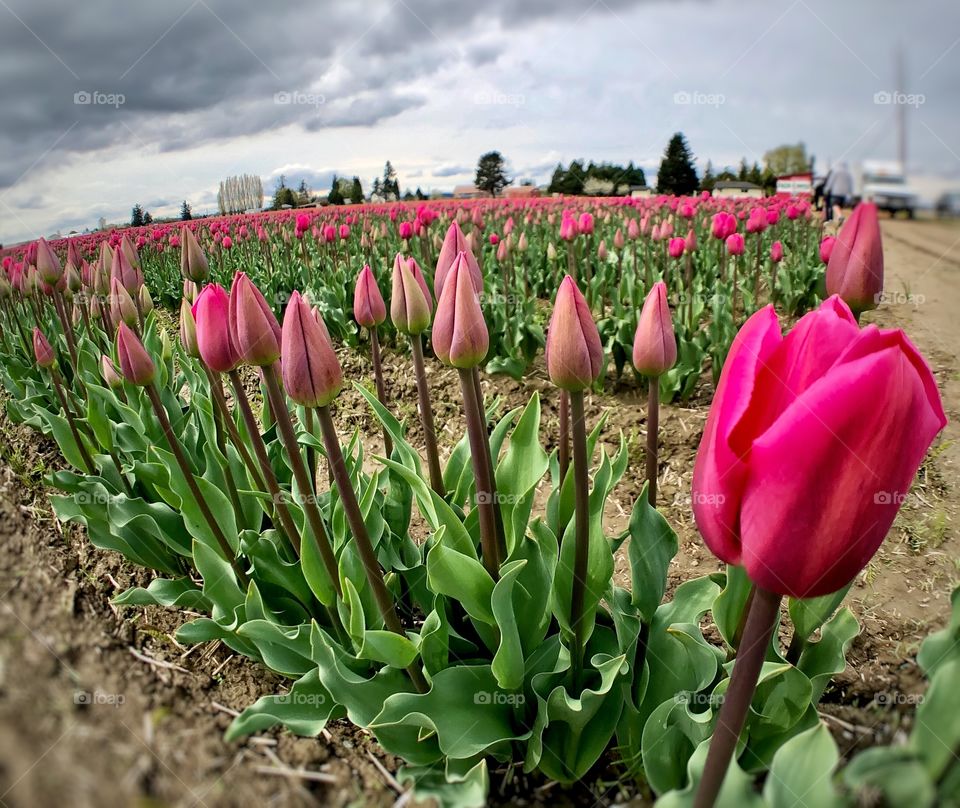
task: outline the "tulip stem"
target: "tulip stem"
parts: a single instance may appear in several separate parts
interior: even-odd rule
[[[575,551],[571,605],[571,625],[574,632],[574,676],[578,679],[584,663],[586,622],[584,609],[588,570],[589,544],[589,479],[583,391],[571,391],[569,395],[572,414],[573,466],[575,493]]]
[[[387,400],[385,386],[383,377],[381,353],[377,327],[375,326],[369,329],[371,344],[371,355],[374,373],[374,377],[377,395],[378,399],[383,406],[387,408]],[[392,440],[385,426],[383,427],[383,434],[385,455],[389,458],[392,454],[393,448]]]
[[[289,457],[291,467],[299,490],[303,508],[325,567],[338,596],[342,598],[338,566],[317,505],[311,480],[304,462],[290,416],[288,408],[273,365],[265,365],[262,369],[274,418],[278,426]]]
[[[394,606],[393,599],[384,581],[383,574],[364,521],[361,509],[352,485],[333,420],[328,405],[316,408],[325,447],[342,505],[368,580],[386,628],[402,637],[406,636]],[[418,692],[425,693],[429,688],[421,670],[412,663],[406,670]]]
[[[492,500],[495,506],[494,511],[497,544],[499,557],[502,564],[508,556],[502,513],[496,491],[496,481],[495,470],[487,430],[487,422],[480,376],[479,368],[475,366],[472,370],[474,395],[478,419],[484,439],[483,443],[485,460],[491,482]]]
[[[78,429],[70,406],[62,385],[60,377],[55,367],[51,367],[50,370],[54,387],[61,404],[64,410],[65,416],[83,462],[86,467],[85,472],[91,475],[95,473],[95,467]]]
[[[263,477],[241,438],[239,432],[228,407],[219,375],[205,366],[215,404],[219,409],[228,434],[245,465],[253,482],[260,491],[267,491]]]
[[[479,417],[472,369],[461,369],[459,373],[471,453],[471,457],[476,483],[476,504],[479,514],[482,554],[484,566],[495,581],[499,578],[499,571],[501,560],[494,510],[497,506],[495,484],[492,478],[487,459],[489,450],[485,425]]]
[[[740,647],[710,745],[703,773],[694,799],[694,808],[713,808],[732,758],[752,700],[778,615],[782,596],[755,586],[755,593],[746,622]]]
[[[219,524],[209,508],[198,486],[188,460],[179,441],[174,432],[155,385],[152,381],[145,389],[168,444],[183,474],[189,489],[194,498],[203,517],[207,523],[225,558],[229,563],[242,587],[246,589],[249,582],[247,575],[240,566]]]
[[[560,390],[559,417],[559,487],[562,487],[569,466],[570,456],[569,415],[570,403],[570,398],[569,393],[565,390]]]
[[[66,310],[63,297],[58,290],[54,290],[53,296],[55,309],[62,324],[64,333],[72,363],[74,373],[76,373],[78,366],[78,358],[76,346],[73,339],[73,331],[72,324],[69,319]]]
[[[426,374],[422,344],[422,339],[420,335],[410,335],[410,340],[418,394],[422,427],[424,431],[425,444],[432,489],[441,497],[445,497],[446,493],[441,472],[433,414]]]
[[[660,376],[649,377],[647,411],[646,462],[646,474],[648,482],[648,501],[651,507],[656,507],[658,472],[658,443],[659,419]]]
[[[266,491],[270,494],[277,517],[295,553],[299,558],[301,549],[299,532],[286,505],[276,476],[270,463],[266,448],[259,430],[259,426],[243,387],[238,370],[229,371],[229,376],[244,423],[262,472]],[[240,443],[240,437],[238,432],[235,440]]]

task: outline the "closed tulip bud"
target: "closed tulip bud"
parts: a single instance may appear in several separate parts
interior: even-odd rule
[[[145,285],[140,287],[139,293],[139,302],[141,311],[144,317],[154,309],[154,303],[147,287]]]
[[[217,284],[209,284],[199,295],[191,310],[191,319],[195,322],[197,354],[210,369],[224,374],[235,369],[240,362],[240,357],[234,344],[234,339],[230,325],[230,299],[226,291]]]
[[[501,263],[506,261],[509,256],[509,241],[504,240],[499,243],[496,255],[497,261]]]
[[[669,370],[675,365],[677,358],[677,349],[671,315],[667,298],[667,289],[664,281],[657,281],[647,295],[639,319],[633,346],[633,364],[639,374],[649,377],[657,377]]]
[[[164,362],[167,362],[171,360],[173,356],[173,343],[167,330],[161,329],[160,331],[161,357]]]
[[[766,213],[767,222],[768,226],[773,226],[777,224],[779,220],[779,208],[769,208]]]
[[[614,235],[613,242],[614,248],[618,251],[622,250],[624,246],[625,242],[624,236],[621,228],[617,228]]]
[[[38,327],[34,327],[33,332],[33,346],[36,362],[41,368],[50,369],[55,363],[56,359],[54,351],[48,340]]]
[[[339,229],[339,238],[342,240],[347,240],[350,235],[350,227],[346,224],[342,224]]]
[[[776,241],[771,244],[770,255],[771,260],[775,263],[782,261],[784,255],[782,242]]]
[[[696,252],[698,245],[697,238],[695,230],[691,228],[686,236],[684,246],[685,252],[690,253]]]
[[[728,253],[733,256],[738,256],[744,253],[745,244],[743,235],[739,233],[733,233],[726,238],[726,248]]]
[[[787,206],[786,211],[786,215],[787,219],[792,221],[797,219],[800,214],[800,209],[796,205],[792,204]]]
[[[118,372],[111,358],[106,355],[102,355],[100,362],[100,369],[102,377],[109,388],[116,389],[122,386],[123,378]]]
[[[68,264],[63,274],[63,279],[67,290],[72,294],[79,292],[83,285],[81,277],[79,272],[72,264]]]
[[[411,268],[419,272],[416,262],[405,260],[399,252],[395,259],[392,278],[391,319],[395,327],[404,334],[419,335],[429,327],[432,313],[432,302],[421,273],[418,281]]]
[[[550,261],[555,261],[557,257],[557,252],[555,244],[553,242],[549,242],[546,250],[547,256]]]
[[[336,397],[342,387],[342,371],[324,326],[320,324],[307,303],[295,290],[286,309],[282,330],[282,378],[287,395],[295,402],[305,407],[326,406]]]
[[[819,248],[819,255],[820,259],[823,264],[828,264],[832,253],[836,238],[832,236],[826,236],[821,242]]]
[[[674,237],[669,240],[668,247],[668,253],[671,258],[678,259],[683,256],[685,249],[685,239],[681,237]]]
[[[496,233],[491,233],[488,238],[489,242],[492,246],[497,246],[500,242],[500,236]]]
[[[125,322],[121,322],[118,329],[116,340],[117,355],[119,360],[121,373],[126,381],[139,386],[146,386],[152,383],[156,375],[156,369],[154,363],[134,331]]]
[[[528,249],[528,242],[526,232],[521,232],[521,233],[517,242],[517,251],[521,253],[525,253]]]
[[[228,250],[232,249],[233,243],[232,239],[229,235],[225,235],[221,241],[221,245],[223,249]]]
[[[462,252],[466,254],[469,270],[477,293],[483,293],[483,279],[481,270],[469,244],[458,223],[454,221],[448,229],[442,243],[438,257],[434,278],[434,291],[438,300],[441,295],[444,281],[458,255]]]
[[[141,267],[140,258],[137,249],[127,234],[124,234],[120,244],[120,250],[125,257],[128,264],[138,271]]]
[[[354,300],[354,317],[359,325],[369,329],[377,327],[386,320],[386,308],[375,277],[369,265],[365,265],[358,276],[355,287]]]
[[[139,270],[131,264],[125,252],[121,249],[117,249],[113,254],[113,258],[111,268],[111,277],[119,283],[128,292],[132,295],[137,293],[140,287],[143,283],[143,277]]]
[[[136,306],[130,294],[119,282],[115,276],[111,281],[110,306],[112,319],[116,323],[123,322],[132,327],[137,324],[138,318]]]
[[[630,219],[627,228],[627,237],[631,240],[637,240],[641,235],[639,223],[636,219]]]
[[[67,265],[72,267],[77,270],[81,267],[82,262],[76,243],[76,239],[70,239],[68,242]]]
[[[585,235],[592,235],[594,231],[594,219],[591,213],[583,212],[579,218],[577,228],[579,232]]]
[[[598,331],[584,297],[571,277],[566,275],[559,288],[547,334],[546,349],[547,370],[552,381],[557,387],[573,392],[586,389],[599,377],[603,362],[603,350]]]
[[[766,210],[761,207],[756,207],[751,210],[746,226],[746,232],[753,234],[758,234],[763,232],[767,227],[767,219]]]
[[[881,238],[876,205],[872,203],[860,203],[838,233],[830,255],[826,273],[826,288],[829,295],[837,294],[857,313],[876,308],[883,290],[884,271]]]
[[[697,455],[692,482],[692,505],[697,525],[711,551],[726,563],[744,566],[750,579],[763,589],[801,599],[836,592],[855,578],[875,553],[887,533],[930,443],[947,423],[935,380],[924,359],[900,330],[859,329],[848,306],[835,295],[802,318],[784,338],[772,305],[755,313],[740,330],[725,361]]]
[[[242,362],[258,366],[272,365],[281,356],[281,329],[276,317],[259,290],[243,272],[236,272],[229,298],[229,319],[232,341]]]
[[[197,284],[192,281],[185,280],[183,283],[183,297],[189,301],[192,305],[197,299],[199,292],[199,288]]]
[[[602,262],[606,261],[608,254],[607,248],[605,242],[602,238],[597,249],[597,254],[598,260]]]
[[[437,357],[446,364],[459,368],[474,368],[486,357],[489,346],[489,336],[480,305],[479,298],[473,286],[465,253],[460,252],[445,282],[443,294],[437,304],[437,311],[432,333],[432,344]]]
[[[196,322],[189,303],[186,299],[182,299],[180,310],[180,338],[181,344],[185,352],[190,356],[196,358],[200,357],[197,338],[197,329]]]
[[[412,223],[408,221],[404,221],[399,224],[398,228],[398,232],[401,239],[407,241],[414,237],[414,229]]]
[[[36,268],[41,280],[50,285],[55,285],[60,279],[63,273],[61,263],[55,252],[44,238],[41,237],[36,244]]]
[[[578,234],[578,228],[577,221],[572,216],[564,215],[561,222],[560,231],[560,238],[565,241],[569,242],[575,240]]]
[[[208,261],[194,233],[188,227],[182,227],[181,232],[181,273],[184,280],[199,283],[205,282],[209,276],[209,266]]]

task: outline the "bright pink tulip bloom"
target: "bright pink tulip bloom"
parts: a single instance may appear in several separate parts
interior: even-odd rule
[[[772,305],[755,313],[740,330],[726,359],[697,455],[692,486],[693,509],[698,528],[713,553],[729,564],[743,565],[754,583],[773,592],[804,598],[832,593],[850,582],[874,555],[890,526],[931,441],[947,422],[929,365],[900,330],[859,329],[846,304],[835,295],[803,317],[785,338]]]
[[[234,343],[229,321],[230,299],[225,289],[217,284],[208,284],[197,298],[192,308],[192,313],[195,323],[197,348],[204,363],[212,370],[223,373],[233,371],[241,361]]]
[[[438,358],[446,364],[459,368],[474,368],[486,357],[489,346],[489,336],[477,293],[473,286],[465,253],[460,253],[448,275],[443,294],[439,300],[431,336],[434,350]]]
[[[136,334],[126,323],[120,322],[116,339],[116,349],[120,364],[120,370],[126,381],[135,385],[146,386],[152,383],[156,374],[155,365]]]
[[[42,368],[52,368],[56,360],[54,351],[48,340],[39,328],[34,327],[33,332],[33,348],[37,365]]]
[[[294,291],[286,308],[282,330],[282,379],[287,395],[295,402],[305,407],[326,406],[336,397],[342,386],[342,370],[329,338],[326,327],[314,315],[310,307],[298,292]]]
[[[685,249],[685,239],[681,237],[674,237],[669,240],[668,247],[668,252],[671,258],[678,259],[683,256]]]
[[[743,234],[738,233],[733,233],[726,238],[726,246],[727,252],[731,255],[736,256],[743,255],[745,246]]]
[[[276,317],[260,291],[244,272],[237,272],[234,278],[229,298],[229,321],[232,341],[242,362],[253,365],[262,366],[272,365],[280,357],[281,329]]]
[[[784,255],[783,246],[780,241],[776,241],[771,244],[770,255],[771,260],[775,263],[782,261]]]
[[[358,276],[355,287],[354,300],[354,317],[359,325],[369,329],[377,327],[385,321],[386,317],[385,303],[372,270],[369,265],[365,265]]]

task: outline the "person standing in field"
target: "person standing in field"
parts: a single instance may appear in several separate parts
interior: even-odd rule
[[[829,222],[836,218],[842,223],[842,208],[849,202],[853,192],[853,180],[846,162],[841,161],[836,166],[832,167],[825,182],[824,190],[826,213],[825,220]]]

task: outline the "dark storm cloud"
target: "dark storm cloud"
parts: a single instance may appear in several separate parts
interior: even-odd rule
[[[582,0],[556,2],[509,0],[473,6],[439,0],[319,3],[297,0],[269,3],[229,3],[224,0],[183,0],[167,4],[94,0],[76,5],[41,0],[8,0],[0,10],[0,96],[5,100],[0,126],[0,189],[15,184],[36,168],[49,168],[70,155],[112,146],[153,147],[166,152],[192,147],[207,141],[254,134],[295,123],[313,132],[328,127],[369,126],[420,106],[425,100],[404,87],[459,59],[476,68],[494,62],[501,51],[496,44],[458,44],[477,34],[545,18],[583,14]],[[631,6],[639,0],[604,0],[595,11]],[[319,104],[306,98],[321,84]],[[283,93],[296,100],[284,103]]]

